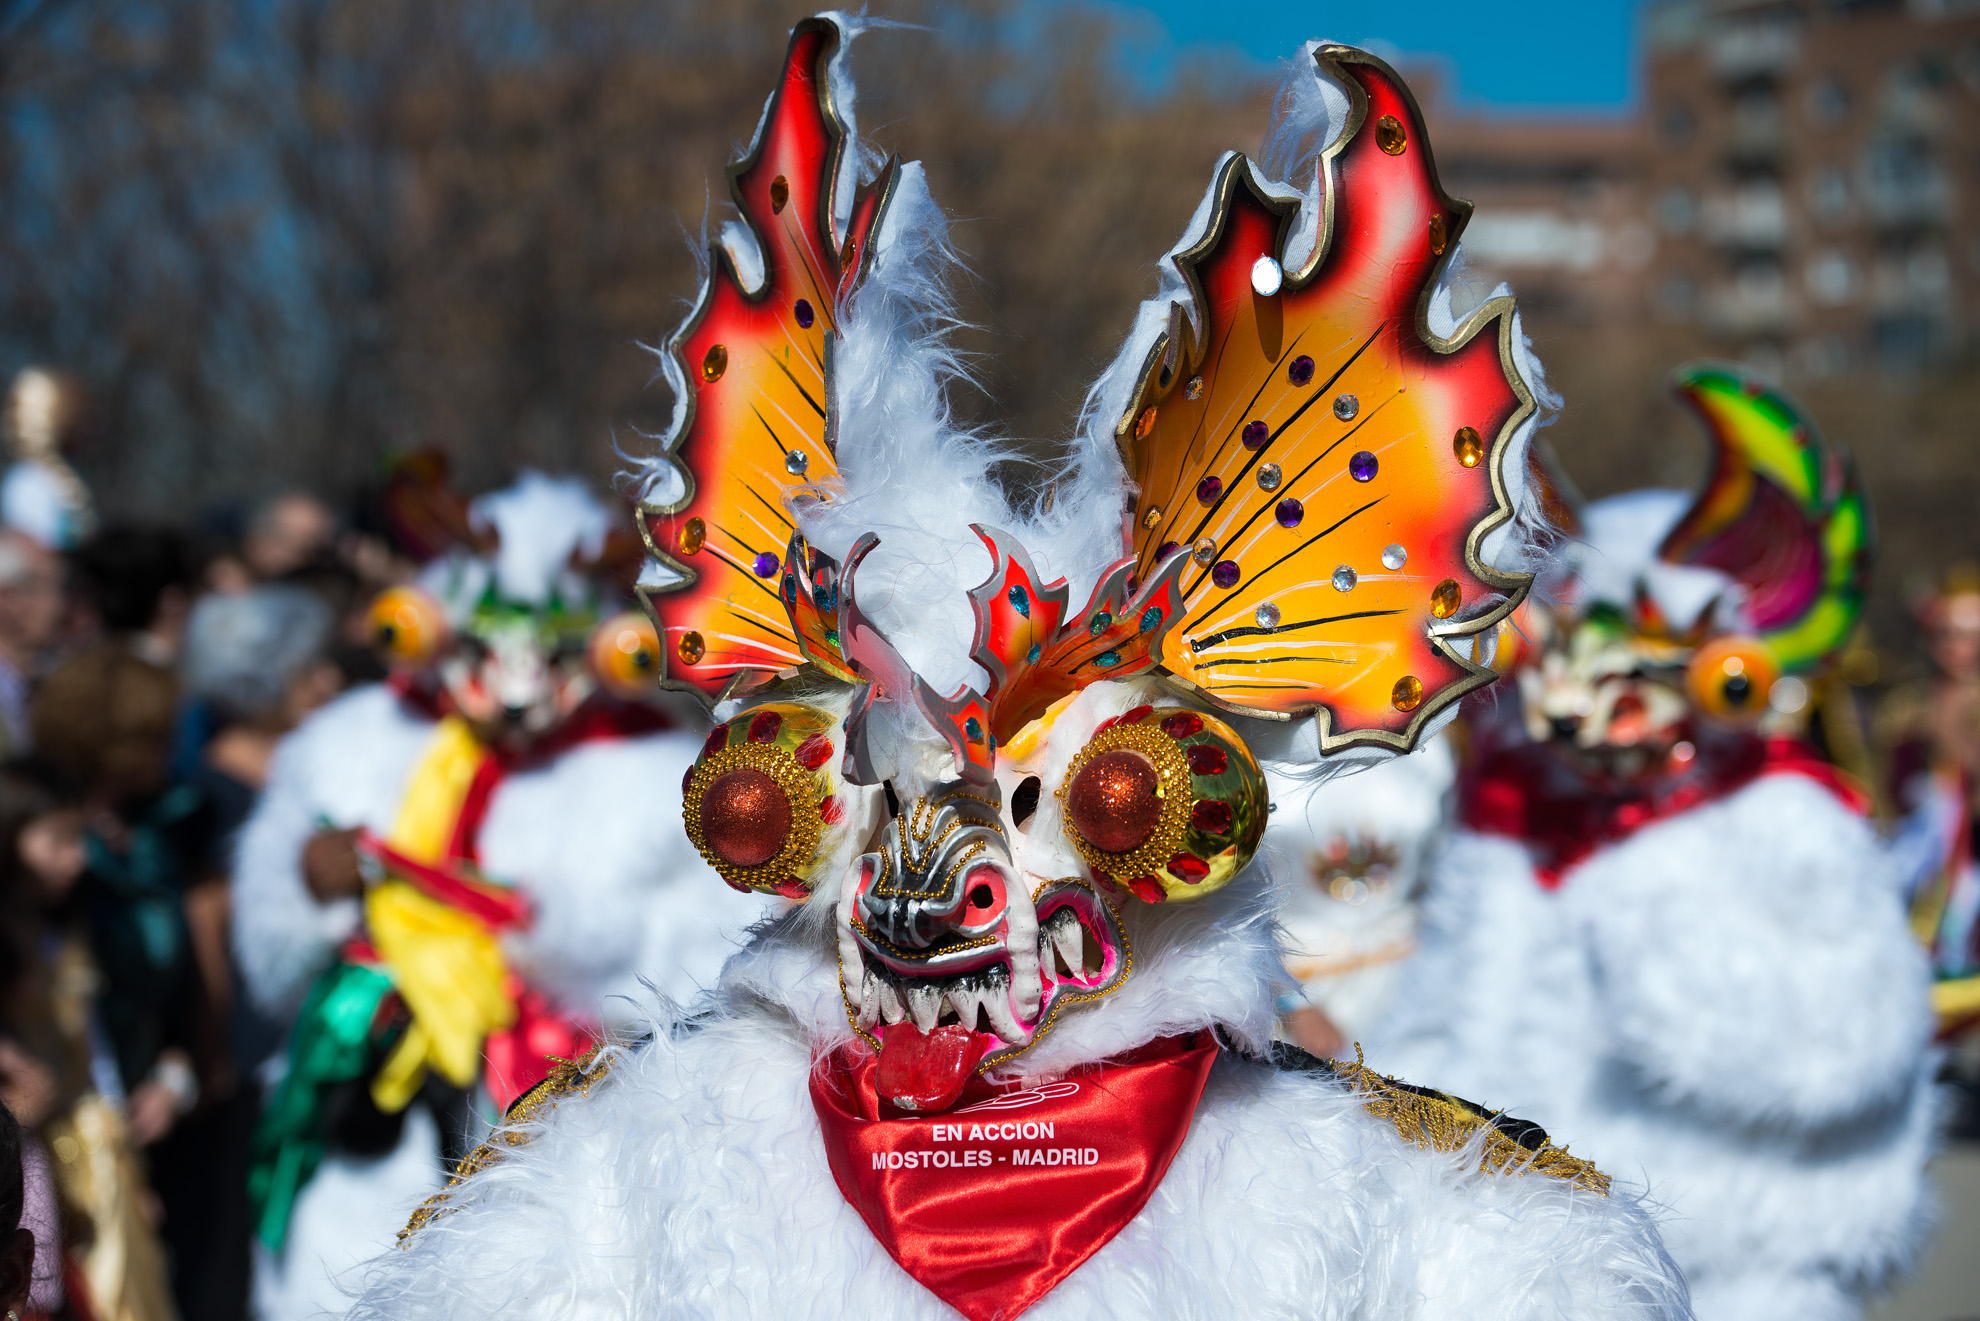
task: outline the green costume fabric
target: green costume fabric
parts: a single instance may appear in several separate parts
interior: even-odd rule
[[[327,1137],[322,1117],[326,1088],[368,1079],[388,1044],[374,1037],[382,1003],[394,988],[388,976],[374,965],[340,962],[318,978],[294,1025],[289,1052],[289,1070],[257,1127],[251,1153],[249,1193],[256,1234],[271,1251],[280,1253],[296,1200],[324,1157]]]

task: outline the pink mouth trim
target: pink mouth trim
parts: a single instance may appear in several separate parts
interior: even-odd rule
[[[852,931],[865,964],[861,986],[846,988],[858,1015],[866,995],[880,996],[880,1008],[862,1029],[878,1045],[884,1061],[899,1049],[903,1063],[914,1060],[913,1108],[922,1108],[939,1093],[947,1094],[950,1105],[968,1075],[1010,1058],[1028,1047],[1064,1005],[1106,994],[1125,976],[1130,965],[1125,939],[1111,910],[1084,880],[1062,880],[1042,885],[1034,899],[1038,936],[1036,959],[1039,992],[1036,1011],[1023,1013],[1013,985],[1013,961],[1005,927],[961,970],[946,960],[943,973],[931,975],[882,945],[856,923]],[[934,1078],[927,1049],[938,1035],[958,1049],[939,1052],[959,1074],[956,1078]],[[925,1035],[913,1020],[909,997],[918,997],[925,1008],[930,993],[939,997],[934,1031]],[[1001,1034],[991,1026],[994,1017],[1002,1017],[1010,1031]]]

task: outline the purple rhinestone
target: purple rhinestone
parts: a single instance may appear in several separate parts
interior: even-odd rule
[[[795,318],[798,324],[802,328],[808,329],[814,324],[815,316],[813,308],[807,300],[801,298],[796,301],[794,309]]]
[[[758,577],[767,578],[775,576],[780,568],[780,562],[776,556],[769,551],[757,553],[753,565],[753,570]]]
[[[1315,371],[1315,364],[1310,356],[1300,355],[1291,362],[1288,369],[1289,381],[1296,386],[1304,386],[1311,382]]]
[[[1368,482],[1376,476],[1379,466],[1377,456],[1372,452],[1364,450],[1354,453],[1349,461],[1348,470],[1353,479],[1359,482]]]
[[[1239,567],[1234,561],[1226,559],[1218,562],[1212,569],[1211,578],[1216,587],[1227,590],[1237,585],[1240,575]]]
[[[1304,508],[1302,502],[1296,498],[1290,497],[1279,502],[1275,511],[1276,520],[1282,527],[1293,528],[1300,524],[1304,515]]]
[[[1255,450],[1264,447],[1269,439],[1269,427],[1261,420],[1253,420],[1244,427],[1241,434],[1241,441],[1246,448]]]
[[[1199,483],[1196,489],[1196,496],[1200,503],[1207,506],[1215,504],[1221,495],[1223,488],[1221,480],[1214,476],[1205,476]]]
[[[1180,549],[1179,543],[1171,540],[1162,543],[1157,552],[1156,561],[1158,565],[1164,561],[1174,552]]]

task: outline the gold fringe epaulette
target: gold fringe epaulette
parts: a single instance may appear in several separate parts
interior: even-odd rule
[[[602,1042],[577,1060],[562,1062],[539,1083],[517,1098],[506,1111],[503,1124],[459,1163],[447,1185],[416,1208],[405,1227],[396,1236],[402,1247],[417,1230],[446,1210],[446,1204],[455,1188],[478,1172],[499,1161],[506,1151],[527,1144],[531,1134],[518,1129],[569,1095],[584,1096],[590,1088],[609,1074],[612,1057],[599,1058],[604,1047]]]
[[[1483,1107],[1459,1097],[1406,1083],[1367,1068],[1357,1043],[1355,1061],[1302,1061],[1296,1066],[1331,1075],[1352,1090],[1370,1113],[1390,1124],[1402,1138],[1418,1146],[1444,1152],[1457,1152],[1476,1142],[1480,1148],[1480,1169],[1503,1173],[1539,1172],[1607,1197],[1612,1181],[1590,1161],[1572,1156],[1565,1148],[1552,1143],[1542,1127]],[[1293,1053],[1281,1047],[1280,1056]]]

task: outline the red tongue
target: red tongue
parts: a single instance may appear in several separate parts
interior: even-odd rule
[[[904,1020],[889,1027],[882,1039],[876,1079],[876,1091],[899,1109],[923,1112],[940,1112],[955,1103],[988,1045],[977,1033],[959,1024],[944,1025],[925,1035],[912,1020]]]

